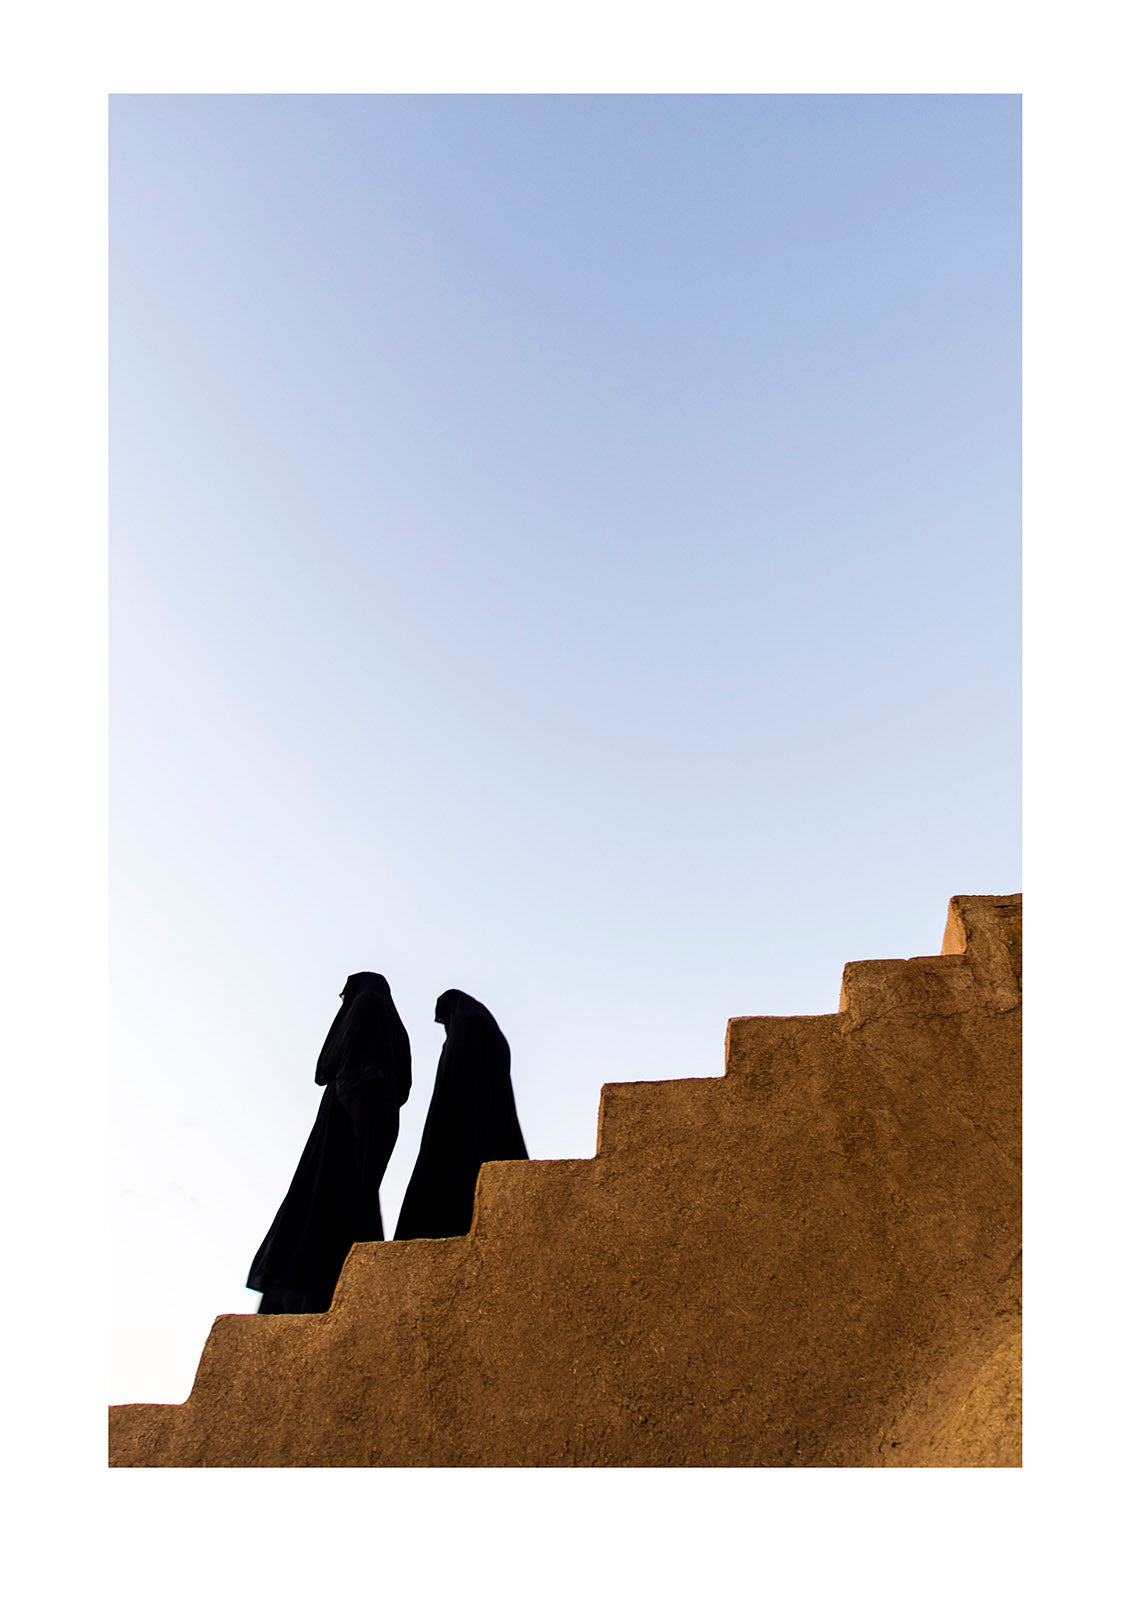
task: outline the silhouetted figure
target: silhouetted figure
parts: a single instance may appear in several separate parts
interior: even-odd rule
[[[528,1158],[517,1116],[510,1077],[510,1049],[493,1016],[482,1004],[456,989],[439,996],[434,1017],[446,1026],[447,1038],[440,1055],[435,1084],[418,1156],[405,1196],[395,1232],[395,1239],[448,1237],[466,1234],[470,1229],[476,1183],[481,1164],[488,1160]]]
[[[260,1313],[308,1313],[328,1310],[341,1268],[353,1242],[384,1238],[379,1201],[379,1187],[397,1137],[400,1107],[408,1097],[411,1080],[409,1041],[384,976],[358,972],[347,979],[340,1008],[319,1055],[314,1081],[326,1086],[317,1116],[289,1189],[250,1269],[248,1287],[263,1292]]]

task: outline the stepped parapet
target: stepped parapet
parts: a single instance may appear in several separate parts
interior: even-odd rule
[[[481,1168],[471,1233],[463,1238],[358,1244],[349,1253],[329,1312],[305,1316],[220,1316],[212,1327],[189,1399],[181,1406],[135,1405],[111,1407],[112,1466],[1020,1466],[1020,1031],[1021,895],[954,897],[939,956],[849,962],[837,1014],[731,1019],[723,1076],[605,1085],[594,1158],[492,1163]]]

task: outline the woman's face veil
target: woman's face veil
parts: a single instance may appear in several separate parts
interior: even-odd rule
[[[363,1021],[358,1021],[358,1014],[351,1015],[360,996],[372,996],[378,1003],[378,1010],[387,1009],[396,1020],[396,1026],[400,1027],[388,983],[383,975],[371,972],[361,972],[349,975],[340,994],[340,1007],[332,1023],[319,1056],[315,1074],[315,1082],[324,1086],[336,1077],[350,1055],[351,1045],[359,1042],[353,1036],[368,1026],[371,1019],[365,1019],[366,1006],[359,1009]]]

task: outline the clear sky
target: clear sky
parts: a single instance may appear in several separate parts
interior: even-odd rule
[[[184,1399],[213,1315],[255,1308],[245,1272],[289,1181],[318,1104],[313,1064],[349,971],[383,971],[413,1041],[415,1084],[381,1198],[391,1233],[418,1142],[443,1032],[431,1020],[436,994],[459,986],[487,1003],[511,1042],[516,1100],[532,1157],[591,1156],[603,1081],[719,1073],[729,1015],[833,1011],[845,960],[936,952],[951,893],[1014,892],[1019,886],[1020,100],[1012,96],[300,96],[115,96],[111,103],[111,466],[112,1034],[115,1223],[111,1399]]]

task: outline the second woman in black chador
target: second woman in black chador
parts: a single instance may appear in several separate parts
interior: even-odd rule
[[[409,1040],[383,975],[358,972],[347,979],[341,1005],[318,1059],[315,1082],[326,1086],[316,1119],[287,1194],[251,1266],[247,1287],[263,1292],[260,1313],[308,1313],[328,1310],[344,1259],[354,1241],[384,1239],[378,1191],[397,1136],[400,1108],[407,1098],[411,1082]]]
[[[511,1083],[509,1046],[494,1018],[484,1005],[458,990],[449,990],[437,999],[435,1019],[446,1026],[447,1037],[441,1053],[418,1158],[404,1198],[395,1234],[397,1240],[465,1235],[470,1229],[478,1170],[484,1161],[528,1158],[517,1116]]]

